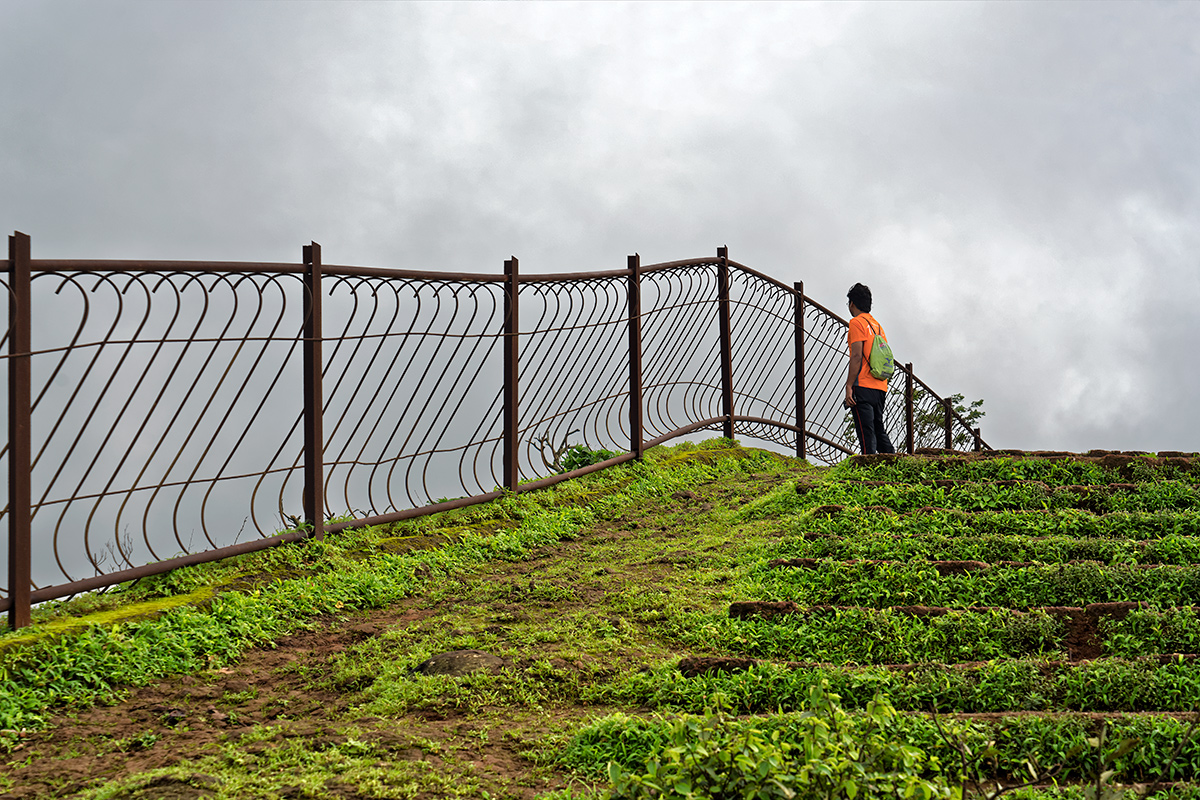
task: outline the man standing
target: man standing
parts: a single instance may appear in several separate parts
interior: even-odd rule
[[[849,324],[848,339],[850,354],[849,374],[845,386],[844,406],[850,410],[864,454],[896,452],[884,428],[884,402],[888,386],[887,381],[874,378],[870,371],[869,358],[874,338],[878,334],[887,342],[885,332],[870,313],[872,302],[870,288],[857,282],[848,292],[848,306],[852,318]]]

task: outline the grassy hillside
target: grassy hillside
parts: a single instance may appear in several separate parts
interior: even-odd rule
[[[1020,454],[859,457],[829,469],[717,440],[650,451],[645,462],[477,507],[188,569],[37,611],[35,628],[0,639],[0,798],[221,798],[954,797],[1031,783],[1019,796],[1116,797],[1122,792],[1200,798],[1200,613],[1200,460],[1187,456]],[[432,655],[478,650],[486,667],[460,676],[433,674]]]

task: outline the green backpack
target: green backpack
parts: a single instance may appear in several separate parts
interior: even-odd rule
[[[870,352],[868,358],[869,369],[872,376],[879,380],[889,380],[895,371],[893,352],[881,333],[876,333],[867,320],[868,327],[874,335]]]

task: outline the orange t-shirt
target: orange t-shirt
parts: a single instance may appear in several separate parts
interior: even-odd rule
[[[888,385],[887,381],[874,378],[870,373],[869,356],[873,340],[876,334],[882,335],[887,342],[887,337],[880,324],[868,313],[864,312],[852,318],[849,323],[848,336],[848,341],[851,345],[855,342],[863,342],[862,364],[858,378],[857,385],[866,388],[873,388],[887,391]]]

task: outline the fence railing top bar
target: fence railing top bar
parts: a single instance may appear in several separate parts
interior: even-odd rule
[[[912,379],[934,399],[940,403],[944,402],[944,398],[939,395],[913,372]]]
[[[301,263],[263,262],[187,261],[80,259],[30,259],[31,269],[36,272],[60,271],[77,272],[182,272],[303,274],[306,266]],[[322,264],[322,271],[325,275],[356,276],[436,281],[499,283],[505,280],[504,274],[401,269],[387,267]],[[620,268],[585,272],[520,274],[520,283],[562,282],[623,277],[629,274],[629,268]],[[684,267],[713,265],[718,262],[710,257],[642,266],[641,272],[658,271]],[[748,268],[743,269],[791,292],[792,288]],[[8,259],[0,260],[0,272],[8,272]]]
[[[31,271],[102,272],[181,272],[303,274],[306,266],[298,263],[255,262],[186,261],[134,260],[108,260],[94,259],[76,260],[54,259],[30,259]]]
[[[520,283],[551,282],[565,282],[581,280],[627,277],[630,273],[628,268],[587,272],[571,273],[524,274],[520,275]]]
[[[479,273],[445,272],[422,270],[399,269],[384,267],[336,265],[322,264],[322,273],[328,275],[392,278],[434,281],[479,282],[486,283],[503,282],[506,277],[502,274]]]
[[[649,272],[672,269],[673,268],[700,266],[711,266],[720,263],[718,259],[711,257],[681,260],[641,266],[640,270],[643,274]]]
[[[779,288],[789,293],[795,293],[794,287],[747,266],[731,260],[729,260],[729,266],[740,270],[754,276]]]
[[[841,323],[848,325],[848,321],[838,314],[830,310],[818,302],[811,299],[810,295],[804,294],[804,300],[805,306],[812,306]]]
[[[173,260],[116,259],[30,259],[32,271],[109,272],[189,272],[302,274],[305,270],[305,264],[290,262],[179,261]],[[322,272],[327,275],[357,276],[422,280],[494,283],[506,280],[502,273],[477,273],[400,269],[390,267],[322,264]],[[520,275],[521,282],[563,282],[621,277],[629,274],[628,267],[605,270],[563,273],[530,273]],[[720,259],[707,257],[644,265],[639,269],[643,273],[690,267],[716,265]],[[786,291],[793,292],[793,287],[749,267],[730,260],[728,264]],[[806,302],[832,315],[837,316],[806,296]],[[7,259],[0,259],[0,272],[7,272],[9,264]]]

